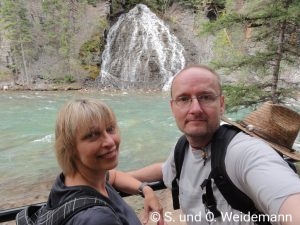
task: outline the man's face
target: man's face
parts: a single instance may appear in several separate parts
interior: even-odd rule
[[[183,71],[175,77],[172,86],[172,99],[170,103],[173,115],[174,115],[178,127],[189,139],[198,138],[205,140],[206,138],[210,138],[219,126],[221,117],[224,112],[224,96],[219,94],[221,93],[217,76],[203,68],[192,67]],[[177,103],[182,99],[189,99],[192,101],[187,101],[188,103],[183,106]],[[202,95],[203,103],[199,103],[196,97],[198,97]],[[211,101],[205,101],[211,96],[213,96]]]

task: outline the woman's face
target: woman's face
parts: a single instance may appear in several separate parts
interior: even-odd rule
[[[116,167],[118,163],[118,159],[120,140],[120,136],[118,128],[116,122],[106,125],[96,121],[88,125],[82,126],[82,129],[78,129],[77,133],[76,142],[77,153],[76,160],[76,167],[79,172],[83,171],[93,173],[102,173],[107,171]]]

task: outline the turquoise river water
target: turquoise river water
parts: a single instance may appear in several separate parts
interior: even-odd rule
[[[67,101],[73,98],[86,97],[91,97],[100,99],[105,102],[115,111],[121,131],[122,140],[120,152],[120,158],[119,169],[124,170],[128,170],[140,167],[155,162],[162,161],[168,156],[169,152],[179,136],[181,135],[177,128],[169,107],[169,97],[167,93],[115,92],[111,93],[97,92],[91,92],[69,91],[65,92],[0,92],[0,102],[1,106],[0,115],[1,120],[0,127],[0,192],[1,200],[0,209],[21,205],[27,203],[39,202],[40,199],[33,196],[48,194],[48,190],[40,190],[50,188],[46,184],[53,180],[59,171],[56,161],[53,149],[55,119],[58,109]],[[234,119],[241,119],[246,111],[240,111],[239,113],[229,114],[227,116]],[[296,145],[300,143],[298,138]]]

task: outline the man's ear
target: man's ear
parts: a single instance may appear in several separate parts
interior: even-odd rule
[[[223,115],[225,111],[225,99],[224,95],[221,95],[220,98],[220,106],[221,104],[220,111],[221,115]]]
[[[170,100],[170,104],[169,102],[172,113],[173,117],[174,115],[173,108],[175,103],[174,102],[173,100]]]

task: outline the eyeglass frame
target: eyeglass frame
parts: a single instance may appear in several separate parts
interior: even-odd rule
[[[175,99],[171,99],[171,101],[174,101],[177,106],[180,107],[186,108],[191,106],[193,99],[196,99],[199,105],[204,106],[210,105],[216,101],[219,96],[220,98],[222,94],[214,95],[216,94],[204,94],[200,95],[192,97],[183,95],[184,96],[179,96],[179,97]],[[212,96],[215,98],[210,100],[208,101],[210,102],[203,102],[203,97],[205,96]],[[187,98],[186,101],[182,101],[182,98]],[[180,102],[184,105],[179,105],[181,104],[178,102]]]

